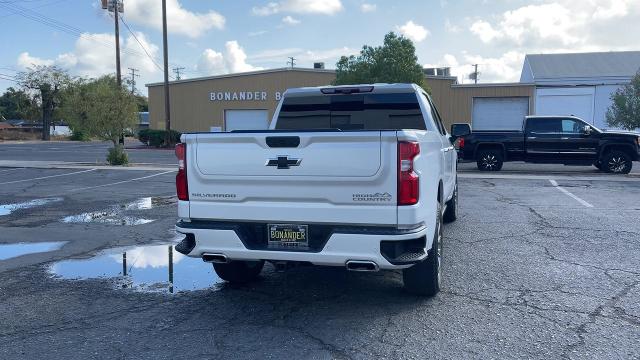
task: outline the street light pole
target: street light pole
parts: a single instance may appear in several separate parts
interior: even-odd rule
[[[163,32],[163,46],[164,68],[164,84],[165,106],[165,127],[166,133],[165,144],[169,146],[172,145],[170,133],[171,128],[170,111],[169,77],[168,56],[167,26],[167,21],[166,0],[162,0],[162,10]]]

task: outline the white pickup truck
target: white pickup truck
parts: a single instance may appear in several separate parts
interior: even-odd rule
[[[429,296],[436,294],[441,287],[442,223],[455,220],[457,215],[457,154],[429,95],[416,84],[375,84],[366,85],[288,89],[279,103],[269,130],[184,134],[176,150],[179,162],[179,172],[176,178],[179,220],[175,229],[186,237],[175,247],[181,253],[212,263],[220,278],[232,282],[247,282],[257,277],[267,260],[280,268],[297,263],[344,267],[353,271],[370,271],[402,269],[405,288],[411,292]]]

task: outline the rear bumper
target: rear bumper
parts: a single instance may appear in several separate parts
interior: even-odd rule
[[[338,227],[330,233],[322,248],[315,251],[286,251],[248,248],[243,234],[228,224],[179,222],[176,226],[176,231],[191,238],[192,243],[189,247],[182,246],[182,252],[191,257],[200,258],[205,254],[220,254],[225,256],[230,260],[260,260],[309,262],[316,265],[331,266],[345,266],[348,261],[372,261],[381,269],[401,269],[409,267],[415,263],[424,259],[427,255],[426,249],[430,247],[431,241],[426,227],[421,227],[409,230],[398,230],[394,232],[387,229],[365,228],[344,228]],[[381,243],[388,244],[395,241],[409,243],[421,238],[428,239],[424,241],[425,250],[407,259],[405,255],[400,262],[390,258],[389,253],[382,254]]]

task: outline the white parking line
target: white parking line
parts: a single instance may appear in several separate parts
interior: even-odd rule
[[[69,192],[73,192],[92,189],[103,187],[111,186],[136,181],[150,178],[174,172],[176,172],[176,170],[169,170],[171,171],[167,171],[150,175],[142,177],[135,178],[127,180],[120,181],[112,183],[105,184],[94,186],[80,188],[69,190]]]
[[[563,193],[577,201],[584,206],[589,208],[593,208],[594,206],[563,188],[559,186],[557,182],[553,179],[549,179],[550,183],[557,189]]]
[[[54,175],[47,176],[35,178],[20,180],[5,182],[0,183],[0,185],[12,184],[17,183],[32,181],[51,178],[67,176],[83,173],[94,171],[97,169],[88,169],[90,170],[86,170],[69,173]]]

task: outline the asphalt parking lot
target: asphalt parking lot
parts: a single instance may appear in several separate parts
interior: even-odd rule
[[[416,298],[403,292],[400,272],[352,273],[337,268],[299,267],[280,274],[268,265],[259,282],[243,287],[232,287],[218,281],[208,264],[174,255],[174,291],[170,293],[167,273],[168,245],[176,236],[171,232],[175,219],[173,170],[129,171],[97,168],[75,169],[0,168],[0,358],[94,358],[159,359],[194,358],[309,358],[327,359],[414,358],[460,359],[465,358],[640,358],[640,179],[637,175],[621,176],[604,175],[585,168],[548,167],[532,175],[530,166],[515,164],[503,174],[482,174],[466,163],[460,176],[461,218],[445,227],[444,290],[432,299]],[[159,164],[173,162],[172,154],[155,152]],[[47,245],[38,251],[12,257],[29,246]],[[0,159],[15,159],[1,149]],[[125,252],[128,276],[122,276]],[[162,273],[162,284],[154,276],[156,270]]]

